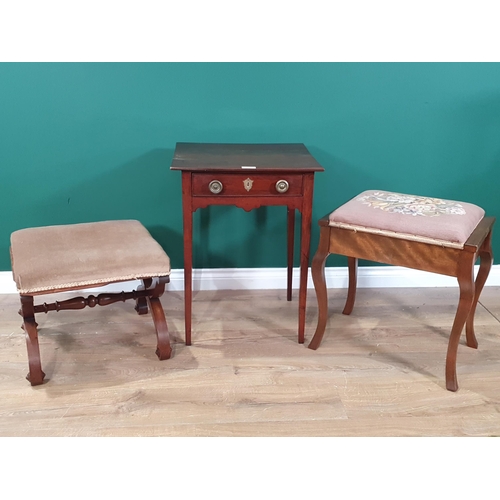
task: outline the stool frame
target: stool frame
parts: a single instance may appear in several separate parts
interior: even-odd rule
[[[87,307],[103,306],[132,299],[136,301],[135,309],[139,315],[145,315],[150,309],[157,336],[157,345],[156,354],[160,360],[169,359],[172,351],[165,314],[159,299],[165,290],[165,284],[169,282],[169,275],[158,278],[142,278],[142,285],[136,290],[128,292],[114,293],[102,293],[96,296],[92,295],[85,297],[81,296],[51,303],[45,303],[38,305],[34,305],[34,297],[43,293],[20,295],[21,305],[19,313],[23,318],[22,327],[25,333],[28,354],[29,372],[26,378],[33,386],[42,384],[46,374],[42,371],[38,335],[38,325],[35,320],[35,313],[46,313],[50,311],[71,310],[78,310]],[[50,290],[44,294],[51,293],[65,292],[77,290],[73,289]]]
[[[491,245],[492,228],[495,221],[495,217],[483,217],[462,248],[447,247],[435,244],[392,237],[391,236],[353,230],[329,225],[329,214],[319,220],[320,232],[320,239],[317,251],[312,260],[311,271],[318,304],[318,321],[315,333],[308,347],[314,350],[318,348],[324,335],[328,317],[328,301],[325,274],[325,265],[327,257],[331,254],[340,254],[348,257],[349,284],[346,303],[342,313],[348,315],[353,311],[356,293],[358,258],[391,265],[396,265],[456,277],[460,290],[459,303],[451,331],[446,358],[446,388],[451,391],[458,391],[456,367],[457,354],[460,337],[465,324],[467,346],[477,349],[478,345],[474,330],[474,319],[477,303],[493,263],[493,255]],[[474,282],[474,264],[480,257],[480,266],[477,276]]]

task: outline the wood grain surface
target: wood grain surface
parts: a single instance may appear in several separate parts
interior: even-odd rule
[[[321,347],[316,352],[296,342],[297,304],[286,301],[286,290],[193,292],[193,346],[184,345],[183,293],[166,291],[161,300],[167,316],[173,350],[171,360],[159,361],[155,354],[155,329],[149,317],[139,316],[128,303],[117,303],[105,308],[38,315],[40,346],[46,376],[44,384],[32,388],[25,378],[28,366],[17,295],[0,295],[0,436],[500,436],[500,287],[485,287],[476,314],[477,350],[466,347],[463,334],[459,345],[457,370],[462,384],[456,393],[445,390],[444,367],[449,332],[458,299],[457,288],[395,289],[358,289],[356,308],[350,316],[341,315],[347,290],[329,290],[329,319]],[[306,318],[306,342],[311,339],[316,322],[317,308],[314,294],[309,294]]]

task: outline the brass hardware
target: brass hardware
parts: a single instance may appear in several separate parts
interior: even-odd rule
[[[217,180],[214,180],[209,183],[209,190],[214,194],[218,194],[222,191],[223,187],[223,186],[221,182]]]
[[[253,180],[252,180],[249,178],[248,178],[243,181],[243,183],[244,187],[247,192],[251,190],[253,184]]]
[[[289,183],[285,180],[280,180],[276,182],[276,188],[277,192],[281,193],[285,193],[288,191],[289,187]]]

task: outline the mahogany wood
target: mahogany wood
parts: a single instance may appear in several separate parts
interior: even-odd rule
[[[169,279],[163,279],[161,278],[155,288],[149,289],[150,293],[147,297],[151,312],[157,336],[157,348],[156,353],[159,359],[162,360],[169,359],[171,355],[172,349],[170,343],[168,328],[163,308],[160,301],[160,297],[163,295],[165,288],[165,284],[169,282]]]
[[[148,313],[149,312],[147,299],[148,298],[139,296],[136,300],[136,304],[135,309],[139,315],[144,315]],[[140,285],[138,289],[145,289],[150,287],[152,283],[152,278],[142,279],[142,285]]]
[[[191,345],[191,330],[192,308],[192,236],[193,224],[192,220],[193,206],[193,200],[191,195],[192,175],[190,171],[182,171],[182,193],[183,215],[184,260],[184,296],[185,318],[185,342],[187,346]]]
[[[157,336],[157,348],[156,353],[160,360],[168,359],[171,355],[171,348],[168,330],[164,312],[159,299],[165,290],[165,284],[169,282],[169,276],[157,278],[157,282],[153,288],[153,280],[149,278],[143,280],[144,288],[129,292],[113,293],[103,293],[96,296],[92,295],[85,297],[77,297],[51,303],[45,303],[38,305],[34,305],[34,297],[30,295],[21,295],[21,308],[19,312],[23,318],[23,328],[25,332],[28,352],[29,372],[27,378],[33,386],[42,384],[45,375],[41,368],[41,362],[39,349],[37,325],[35,318],[36,313],[47,313],[51,311],[72,310],[79,310],[87,307],[104,306],[132,299],[136,300],[136,309],[139,314],[146,314],[149,305]]]
[[[303,144],[223,144],[177,143],[171,169],[182,171],[182,189],[184,249],[185,323],[185,345],[191,345],[192,288],[192,234],[193,228],[192,215],[198,208],[205,208],[211,205],[233,205],[248,211],[264,206],[276,205],[287,206],[287,301],[292,299],[293,245],[294,239],[295,209],[301,213],[301,238],[298,328],[298,343],[304,343],[305,317],[311,227],[314,172],[324,170],[311,155]],[[209,184],[216,179],[222,183],[222,190],[216,194],[210,191]],[[287,192],[281,193],[276,189],[276,183],[284,179],[289,185]]]
[[[138,297],[136,300],[136,304],[135,309],[139,315],[144,315],[148,313],[149,311],[148,307],[147,298],[145,297]]]
[[[459,303],[449,338],[445,373],[447,390],[456,391],[458,387],[456,368],[457,351],[461,334],[465,324],[466,332],[466,342],[469,347],[477,348],[478,344],[474,331],[474,317],[477,304],[493,262],[493,255],[491,245],[491,235],[495,217],[485,217],[470,236],[462,249],[444,247],[427,243],[399,239],[384,235],[367,233],[328,226],[328,215],[319,220],[320,230],[320,241],[312,262],[312,275],[318,303],[318,321],[315,333],[308,347],[316,350],[321,342],[326,328],[328,313],[328,304],[325,274],[325,265],[328,255],[334,253],[348,256],[349,278],[348,294],[343,314],[350,314],[353,308],[356,294],[356,282],[358,258],[389,264],[408,267],[456,277],[459,285],[460,293]],[[479,257],[480,267],[474,282],[474,264]]]
[[[192,196],[214,196],[218,197],[231,196],[245,196],[248,194],[255,196],[300,196],[302,192],[302,174],[289,174],[285,173],[277,174],[272,173],[256,174],[251,171],[246,171],[242,173],[199,173],[193,177]],[[209,183],[214,180],[220,181],[223,187],[221,193],[214,195],[209,188]],[[278,193],[276,189],[276,183],[281,180],[286,180],[290,186],[285,193]],[[251,186],[247,191],[244,180],[251,179]]]
[[[276,172],[284,172],[323,171],[324,169],[309,152],[305,145],[300,143],[268,144],[201,143],[188,143],[178,142],[176,146],[171,166],[171,170],[202,171],[219,170],[223,172],[232,171],[242,171],[241,166],[255,166],[257,171]]]
[[[23,319],[23,325],[25,333],[28,354],[29,372],[26,378],[33,386],[41,384],[43,382],[45,375],[41,368],[41,363],[38,336],[37,325],[35,321],[35,316],[34,300],[32,296],[22,295],[20,296],[21,304],[21,312]]]
[[[357,279],[358,259],[354,257],[348,257],[348,270],[349,274],[348,285],[348,293],[346,303],[344,308],[341,314],[348,315],[352,312],[354,305],[356,295],[357,283]]]
[[[61,301],[57,301],[53,303],[44,303],[34,307],[36,313],[65,310],[78,310],[87,307],[103,306],[112,304],[118,302],[125,302],[126,300],[133,299],[137,300],[146,298],[152,293],[148,290],[135,290],[137,291],[114,293],[102,293],[97,296],[91,295],[87,297],[77,297]]]
[[[476,277],[474,298],[470,313],[467,319],[466,326],[466,337],[467,345],[476,349],[478,346],[474,331],[474,321],[475,313],[478,301],[493,263],[493,255],[491,247],[491,230],[485,237],[483,245],[480,245],[479,253],[480,261],[480,267]]]
[[[303,190],[303,199],[301,223],[300,267],[299,295],[298,342],[304,344],[305,334],[306,295],[307,293],[307,282],[309,262],[312,213],[313,185],[314,181],[312,173],[304,174]]]
[[[199,197],[193,197],[191,203],[193,213],[200,208],[206,208],[212,205],[232,205],[242,209],[248,212],[263,206],[280,206],[285,205],[289,208],[296,209],[300,211],[302,207],[303,201],[301,196],[293,197],[268,197],[253,197],[249,195],[240,197],[236,196],[223,196],[211,195],[213,196]]]
[[[287,213],[287,301],[292,301],[292,290],[293,268],[294,244],[295,218],[295,209],[288,208]]]

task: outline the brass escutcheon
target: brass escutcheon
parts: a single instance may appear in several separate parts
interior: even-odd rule
[[[243,183],[244,187],[247,192],[251,190],[253,184],[253,180],[252,180],[249,178],[248,178],[243,181]]]

